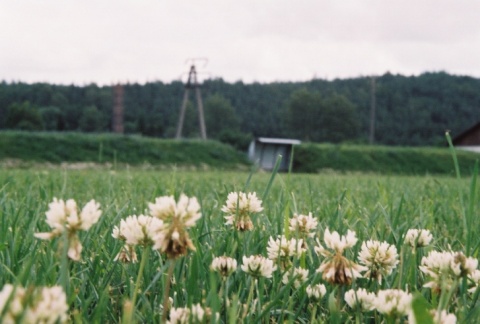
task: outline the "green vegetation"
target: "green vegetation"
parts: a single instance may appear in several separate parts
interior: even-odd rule
[[[436,176],[410,177],[403,176],[275,174],[260,173],[254,174],[227,172],[177,172],[141,171],[135,169],[115,172],[89,171],[0,170],[0,269],[0,288],[9,283],[27,287],[60,285],[66,292],[70,320],[77,322],[98,322],[119,323],[131,317],[140,323],[159,323],[163,312],[163,297],[167,283],[171,281],[170,294],[175,308],[198,304],[220,315],[219,322],[231,323],[276,322],[345,322],[394,323],[397,315],[387,316],[375,310],[352,310],[345,302],[344,293],[351,288],[364,288],[372,292],[393,288],[415,293],[414,306],[417,317],[429,318],[427,309],[445,309],[456,316],[459,323],[474,323],[480,320],[478,304],[479,288],[469,293],[466,288],[478,285],[465,277],[439,292],[423,286],[431,279],[417,268],[421,261],[431,251],[461,251],[468,256],[478,257],[480,237],[473,231],[480,227],[480,201],[475,181]],[[141,252],[148,248],[137,247],[138,256],[147,255],[140,275],[141,263],[121,263],[113,260],[124,244],[112,237],[113,227],[130,215],[148,212],[148,203],[162,195],[178,195],[196,196],[201,206],[202,218],[188,231],[196,250],[176,260],[173,273],[174,280],[170,281],[167,274],[170,263],[159,251]],[[315,238],[322,244],[326,228],[344,235],[350,230],[355,231],[359,242],[345,252],[345,257],[356,261],[362,242],[369,240],[385,241],[397,248],[400,262],[391,274],[385,275],[381,283],[367,278],[357,278],[352,285],[343,286],[325,281],[317,270],[325,258],[314,252]],[[294,213],[309,214],[318,220],[314,238],[307,238],[307,251],[302,257],[291,259],[294,265],[309,270],[307,281],[295,288],[292,281],[282,283],[283,271],[275,270],[271,278],[261,278],[256,281],[240,269],[242,257],[257,254],[267,256],[268,238],[283,234],[294,237],[295,233],[286,231],[285,223]],[[45,213],[54,197],[61,199],[75,198],[80,208],[92,198],[100,203],[102,211],[101,219],[87,231],[78,232],[83,249],[80,262],[67,260],[62,248],[62,236],[49,241],[34,238],[34,233],[51,231],[45,220]],[[251,216],[255,228],[250,232],[238,232],[226,225],[222,208],[230,191],[258,192],[264,211]],[[414,250],[404,243],[403,235],[411,228],[429,229],[433,235],[433,240],[428,246]],[[213,258],[222,254],[238,260],[238,267],[226,281],[209,269]],[[306,286],[312,284],[325,284],[326,294],[314,302],[307,296]],[[130,314],[128,304],[133,294],[136,298],[135,311]]]
[[[241,170],[250,168],[245,151],[241,152],[229,146],[216,141],[185,140],[179,141],[128,135],[69,133],[4,131],[0,133],[0,160],[15,160],[27,166],[32,162],[60,164],[59,163],[91,162],[101,164],[132,165],[148,165],[159,168],[176,165],[186,167]],[[383,174],[422,175],[429,174],[455,175],[453,161],[448,148],[412,148],[338,144],[318,144],[306,143],[295,147],[293,171],[297,173],[313,173],[329,171],[344,172],[367,172]],[[462,175],[470,175],[475,161],[479,159],[479,154],[458,150],[457,154]]]
[[[52,163],[71,162],[86,162],[139,165],[145,163],[160,166],[166,166],[170,165],[200,167],[213,167],[217,169],[233,169],[244,168],[249,165],[245,155],[238,152],[230,146],[214,141],[205,142],[194,140],[162,140],[130,135],[121,136],[109,134],[57,133],[40,132],[36,133],[11,131],[9,132],[0,132],[0,159],[18,159],[29,162],[48,162]]]
[[[213,139],[225,140],[234,146],[245,149],[245,144],[251,136],[296,138],[333,143],[347,142],[367,143],[369,138],[371,99],[371,77],[360,77],[349,79],[336,79],[331,81],[316,79],[307,82],[262,84],[228,83],[221,79],[205,80],[201,89],[204,102],[208,136]],[[480,120],[480,79],[438,72],[412,76],[393,75],[389,73],[376,77],[376,94],[375,143],[381,145],[416,146],[443,146],[445,130],[450,130],[453,138]],[[113,93],[111,85],[100,87],[94,84],[88,86],[12,83],[0,82],[0,129],[16,129],[62,131],[111,132]],[[184,89],[182,82],[175,81],[170,83],[124,84],[124,125],[126,133],[163,138],[174,138]],[[183,134],[187,137],[198,137],[198,120],[194,100],[190,100],[185,118]]]
[[[295,147],[295,155],[293,167],[296,172],[318,172],[327,170],[346,171],[371,172],[386,174],[406,174],[410,175],[443,174],[455,175],[455,170],[451,154],[447,147],[443,148],[419,147],[391,147],[385,146],[314,144],[303,144]],[[456,150],[462,175],[470,175],[475,161],[479,159],[478,153]]]

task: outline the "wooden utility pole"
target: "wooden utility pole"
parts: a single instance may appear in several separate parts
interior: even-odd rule
[[[115,85],[113,89],[114,93],[114,101],[112,119],[112,130],[114,133],[118,133],[123,134],[124,132],[123,115],[123,102],[124,90],[122,85],[118,84],[116,85]]]
[[[376,105],[376,90],[375,77],[371,77],[371,99],[370,120],[370,125],[369,140],[369,144],[374,144],[375,136],[375,125]]]
[[[176,139],[181,139],[184,121],[186,106],[187,106],[189,90],[194,88],[196,97],[198,113],[199,113],[199,122],[201,137],[203,140],[207,140],[207,135],[206,130],[202,100],[200,90],[200,86],[197,81],[197,74],[194,63],[193,65],[192,63],[189,73],[187,84],[185,86],[185,90],[179,117],[176,133]]]

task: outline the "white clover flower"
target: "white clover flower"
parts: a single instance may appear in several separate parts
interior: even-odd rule
[[[274,264],[272,260],[266,258],[260,255],[253,255],[248,257],[243,256],[242,261],[243,259],[243,264],[241,265],[241,269],[248,274],[256,278],[260,277],[271,278],[273,272],[278,268]]]
[[[326,258],[325,259],[317,270],[318,273],[322,273],[322,278],[330,283],[345,285],[351,284],[353,279],[362,277],[361,272],[368,269],[346,258],[343,253],[346,248],[352,247],[356,244],[357,240],[355,232],[348,230],[347,236],[341,236],[336,232],[331,233],[327,228],[324,235],[324,242],[329,249],[324,248],[317,238],[317,245],[314,249],[316,253]]]
[[[5,285],[0,293],[0,313],[4,313],[3,323],[15,323],[19,321],[21,316],[24,323],[56,323],[57,321],[63,323],[67,321],[67,315],[68,309],[66,295],[60,286],[36,288],[27,292],[24,288],[17,286]]]
[[[282,283],[284,284],[288,284],[292,279],[293,281],[293,287],[297,289],[304,283],[307,281],[309,272],[307,269],[301,268],[294,268],[284,273],[282,279]]]
[[[233,273],[237,268],[237,261],[234,259],[229,257],[223,256],[219,257],[217,257],[213,259],[211,266],[211,270],[218,272],[221,276],[226,277],[227,277]]]
[[[338,232],[334,231],[335,232],[330,232],[328,228],[324,231],[324,242],[327,248],[331,249],[338,253],[342,253],[346,248],[350,248],[354,246],[357,242],[356,234],[354,231],[348,230],[346,236],[340,236]],[[328,256],[332,253],[327,250],[317,241],[318,245],[314,248],[318,255],[319,254],[324,256]]]
[[[363,277],[376,279],[380,284],[383,276],[391,274],[393,270],[399,262],[398,258],[399,258],[396,247],[385,242],[381,242],[373,240],[369,240],[362,243],[362,246],[358,258],[359,263],[367,267],[367,271]]]
[[[93,224],[97,223],[101,214],[100,205],[93,200],[89,201],[83,208],[79,216],[76,202],[72,199],[70,199],[65,202],[54,197],[53,201],[49,205],[49,209],[46,213],[46,223],[52,228],[52,232],[37,233],[33,234],[36,238],[49,240],[59,236],[68,231],[69,246],[68,255],[71,259],[76,261],[80,260],[82,248],[80,241],[77,235],[78,230],[89,230]]]
[[[311,211],[308,215],[296,214],[290,219],[289,224],[289,229],[293,232],[298,233],[301,238],[305,239],[308,237],[314,237],[316,228],[317,228],[318,222],[312,215]]]
[[[346,292],[344,296],[345,301],[349,306],[350,308],[354,309],[358,308],[365,311],[369,311],[375,309],[375,303],[376,297],[375,293],[367,292],[363,287],[357,290],[351,289]]]
[[[303,239],[297,239],[299,240],[293,238],[289,240],[283,235],[274,240],[272,236],[269,239],[267,249],[268,254],[268,258],[275,262],[275,263],[279,262],[282,268],[283,269],[287,269],[291,264],[290,259],[294,257],[298,258],[307,250],[303,245]]]
[[[80,226],[82,230],[86,230],[90,229],[93,224],[97,223],[101,215],[100,204],[96,202],[92,199],[84,206],[81,212],[81,222]]]
[[[255,192],[247,194],[243,192],[232,192],[228,194],[226,203],[221,210],[229,215],[224,217],[226,220],[226,225],[234,225],[237,230],[244,231],[252,230],[254,226],[250,218],[250,214],[257,213],[263,211],[262,201],[258,199]]]
[[[308,297],[313,300],[317,301],[324,297],[326,293],[326,289],[325,285],[321,284],[318,284],[314,285],[308,285],[306,288],[306,292]]]
[[[161,228],[154,237],[155,244],[154,248],[160,250],[160,252],[167,254],[168,258],[176,258],[187,253],[188,249],[194,251],[195,247],[190,239],[187,229],[194,226],[197,220],[201,218],[201,208],[196,197],[189,198],[182,193],[177,203],[172,196],[168,196],[156,198],[155,204],[149,204],[150,212],[153,217],[163,220],[163,224]]]
[[[154,203],[149,203],[150,215],[153,217],[161,219],[166,223],[172,222],[180,219],[184,227],[193,227],[198,219],[200,219],[202,215],[200,211],[201,208],[196,197],[189,198],[185,194],[181,194],[177,203],[173,196],[165,196],[156,198]]]
[[[415,248],[420,247],[424,247],[429,245],[433,237],[429,230],[423,229],[409,229],[405,235],[404,238],[404,243],[410,245],[410,246]]]
[[[158,218],[162,220],[165,220],[176,214],[176,202],[174,196],[163,196],[155,198],[155,203],[148,203],[149,208],[151,216]]]
[[[471,288],[467,289],[470,293],[474,293],[476,291],[480,284],[480,270],[477,269],[471,273],[468,277],[472,284],[471,283]]]
[[[133,246],[137,245],[148,246],[154,245],[156,235],[162,228],[163,223],[161,219],[143,215],[135,216],[137,215],[127,216],[126,220],[121,220],[120,227],[115,226],[112,233],[112,236],[117,239],[124,241],[128,245]]]
[[[388,316],[394,316],[398,318],[400,317],[407,316],[411,311],[412,295],[404,291],[397,289],[388,289],[386,290],[380,290],[377,294],[377,296],[374,302],[374,305],[378,312],[384,314]]]
[[[420,268],[421,271],[430,277],[431,281],[427,282],[423,287],[428,287],[438,292],[444,287],[448,289],[450,288],[455,280],[461,277],[470,276],[474,273],[478,265],[478,260],[471,257],[467,257],[461,252],[455,252],[447,251],[443,252],[431,251],[428,255],[422,258]]]
[[[190,308],[172,308],[169,315],[171,319],[166,323],[176,324],[203,323],[205,319],[205,311],[199,304],[195,304]]]
[[[455,315],[450,313],[448,313],[444,310],[443,310],[439,312],[436,310],[431,310],[431,313],[433,318],[433,322],[437,324],[455,324],[457,323],[457,319]]]

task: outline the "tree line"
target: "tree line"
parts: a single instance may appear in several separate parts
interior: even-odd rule
[[[348,143],[368,143],[371,123],[372,94],[371,77],[329,80],[315,79],[304,82],[245,83],[239,81],[231,84],[221,79],[205,80],[201,86],[208,137],[216,139],[244,148],[252,138],[257,136],[291,138],[314,142]],[[413,146],[432,145],[444,145],[444,134],[447,129],[455,136],[480,120],[480,79],[436,72],[412,76],[395,75],[388,73],[375,77],[375,121],[374,140],[376,144]],[[113,98],[113,87],[93,84],[84,86],[41,83],[4,82],[0,82],[0,129],[11,129],[55,131],[111,132]],[[179,81],[168,83],[124,84],[124,133],[164,138],[174,138],[185,86]],[[191,93],[185,116],[183,131],[184,137],[199,137],[199,129],[196,103]]]

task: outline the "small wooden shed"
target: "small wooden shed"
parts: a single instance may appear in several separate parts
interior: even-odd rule
[[[480,153],[480,121],[465,131],[454,138],[453,138],[452,142],[454,146],[460,149],[463,149]]]
[[[272,138],[258,137],[251,142],[249,146],[248,156],[251,161],[258,164],[260,168],[267,170],[272,170],[274,167],[278,156],[282,155],[282,160],[278,171],[287,171],[291,156],[293,144],[294,145],[302,144],[300,140],[292,139]]]

